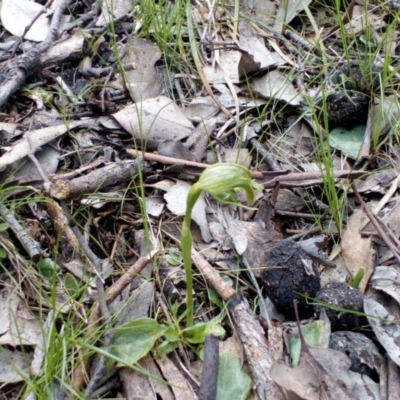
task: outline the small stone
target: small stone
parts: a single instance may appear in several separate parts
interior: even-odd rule
[[[332,308],[328,306],[319,305],[318,307],[322,307],[325,308],[326,313],[332,325],[332,329],[338,330],[339,329],[351,329],[358,328],[360,324],[360,316],[353,313],[344,312],[347,310],[363,313],[363,301],[364,297],[362,293],[356,289],[348,285],[344,282],[332,281],[323,287],[317,295],[317,299],[333,306]],[[340,307],[340,311],[336,309]]]

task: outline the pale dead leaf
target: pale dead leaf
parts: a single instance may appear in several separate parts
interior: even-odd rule
[[[28,378],[29,374],[29,363],[32,357],[27,351],[22,352],[15,349],[11,350],[7,349],[1,346],[0,349],[0,383],[13,383],[20,382]]]
[[[363,32],[366,28],[370,29],[379,30],[382,26],[386,25],[385,20],[384,22],[385,13],[374,13],[368,12],[368,15],[366,15],[366,10],[364,5],[355,5],[353,9],[353,13],[351,22],[344,27],[350,32],[354,35],[358,35]]]
[[[315,359],[338,384],[339,385],[344,385],[346,389],[350,391],[359,400],[381,400],[379,384],[373,381],[366,375],[362,375],[350,370],[352,364],[348,357],[344,353],[328,348],[322,348],[310,347],[310,352]],[[334,397],[338,399],[343,397]]]
[[[186,202],[187,196],[191,187],[189,184],[183,181],[177,180],[175,185],[170,188],[164,196],[167,202],[168,209],[173,213],[180,216],[185,215],[186,211]],[[203,193],[201,193],[192,211],[192,220],[196,222],[200,228],[203,240],[207,243],[211,241],[212,239],[208,226],[206,215],[206,207],[207,205]]]
[[[1,10],[1,21],[5,29],[14,35],[21,36],[28,25],[30,25],[37,13],[44,9],[45,10],[34,23],[25,36],[26,39],[41,43],[46,37],[50,28],[51,19],[47,13],[51,10],[46,10],[43,6],[36,2],[25,0],[3,0]],[[61,25],[65,24],[70,20],[69,16],[63,15],[61,21]],[[57,0],[53,3],[57,4]]]
[[[12,147],[8,148],[6,153],[0,157],[0,169],[12,163],[21,159],[31,153],[34,153],[37,149],[68,132],[68,130],[79,126],[83,126],[91,122],[88,120],[86,121],[75,121],[69,122],[67,126],[63,124],[64,125],[53,126],[25,133],[24,138],[14,143]],[[27,135],[29,135],[29,140],[27,136]]]
[[[35,181],[42,181],[42,177],[33,162],[29,159],[23,161],[21,160],[17,162],[12,164],[11,169],[17,172],[13,172],[13,178],[19,179],[19,183],[22,184],[23,183],[28,184]],[[45,145],[36,154],[36,158],[40,165],[42,169],[44,174],[48,177],[52,174],[56,172],[59,162],[60,152],[55,148],[53,146]]]
[[[250,156],[250,151],[245,148],[237,149],[223,148],[225,149],[221,149],[220,154],[222,161],[228,163],[240,164],[248,168],[250,167],[252,160],[252,156]]]
[[[119,80],[123,80],[129,85],[132,98],[136,103],[147,99],[154,98],[161,95],[162,91],[161,83],[157,72],[155,66],[156,61],[161,57],[161,51],[157,45],[149,41],[139,38],[135,36],[127,42],[127,54],[123,61],[126,63],[132,63],[135,65],[135,69],[130,69],[124,73],[123,78],[120,74],[116,75]]]
[[[288,1],[283,1],[279,2],[279,8],[277,12],[275,21],[274,30],[281,33],[282,31],[282,27],[287,24],[291,22],[295,17],[311,3],[311,0],[290,0]]]
[[[277,71],[273,71],[261,76],[253,78],[251,82],[251,87],[253,92],[258,95],[264,98],[272,98],[283,101],[293,106],[300,105],[302,98],[293,85],[288,77],[281,73]]]
[[[162,213],[164,209],[165,205],[164,202],[161,197],[155,196],[151,196],[153,197],[146,197],[145,200],[146,206],[146,210],[148,214],[155,217],[159,217]]]
[[[162,361],[156,358],[156,362],[161,372],[164,379],[168,381],[171,390],[175,396],[175,400],[197,400],[198,398],[188,381],[185,377],[172,361],[168,357]]]
[[[166,191],[166,192],[170,190],[171,187],[175,185],[175,182],[171,180],[167,179],[163,179],[165,180],[162,180],[153,184],[149,185],[148,186],[156,188],[160,190]]]
[[[276,17],[276,13],[280,2],[275,0],[255,0],[248,2],[244,2],[242,7],[246,7],[246,3],[247,3],[247,8],[244,9],[245,13],[250,17],[257,15],[257,21],[262,24],[268,26],[273,27]]]
[[[211,97],[212,96],[205,96],[207,97],[194,98],[189,105],[182,110],[186,117],[193,121],[194,120],[204,123],[206,119],[207,120],[214,116],[219,112],[219,108]],[[221,101],[220,97],[219,99],[220,103]]]
[[[364,310],[367,315],[368,320],[374,332],[380,343],[385,349],[392,360],[400,367],[400,349],[399,345],[400,331],[400,326],[396,322],[391,323],[389,322],[395,320],[394,316],[389,313],[388,310],[372,298],[364,298]],[[399,315],[399,309],[395,314]],[[375,318],[371,316],[377,316]]]
[[[225,83],[224,72],[228,77],[232,83],[240,83],[238,68],[239,63],[242,55],[240,51],[233,51],[220,50],[219,65],[213,66],[207,65],[203,67],[203,71],[206,77],[209,82],[214,84],[219,83]]]
[[[372,275],[370,283],[374,289],[381,290],[388,294],[392,297],[400,304],[400,272],[397,267],[389,266],[377,266],[375,269],[374,274]]]
[[[242,21],[240,24],[240,36],[239,45],[242,55],[238,66],[239,76],[242,80],[248,78],[251,74],[284,64],[287,62],[276,52],[271,51],[266,48],[263,38],[254,33],[251,27],[248,23]]]
[[[341,251],[346,267],[353,278],[355,277],[360,268],[364,268],[364,276],[359,286],[359,291],[364,292],[367,284],[374,270],[374,265],[375,251],[374,251],[371,237],[363,237],[360,232],[360,229],[365,219],[365,213],[361,210],[357,210],[349,219],[345,230],[343,231],[341,245]]]
[[[104,26],[108,24],[115,19],[122,17],[129,12],[132,7],[132,2],[129,0],[103,0],[101,3],[101,7],[102,13],[96,22],[96,26]]]
[[[125,130],[132,134],[134,138],[142,140],[146,139],[163,140],[180,140],[188,137],[194,128],[193,124],[189,121],[171,99],[164,96],[145,100],[141,102],[126,107],[112,115]]]
[[[303,363],[295,368],[291,368],[284,363],[284,361],[278,361],[273,363],[270,372],[271,377],[281,390],[284,399],[313,400],[328,400],[326,393],[322,388],[322,385],[313,368],[308,362]]]
[[[40,324],[37,320],[22,303],[20,299],[11,288],[7,288],[0,291],[0,296],[1,302],[0,313],[1,329],[0,344],[4,346],[4,344],[13,346],[28,345],[35,345],[40,343],[42,333]]]
[[[230,237],[237,252],[241,255],[246,251],[248,244],[248,239],[246,233],[242,231],[241,221],[232,217],[227,209],[219,209],[218,216],[221,223]]]
[[[395,196],[389,200],[383,208],[379,211],[377,215],[381,222],[394,232],[398,238],[400,235],[400,196]],[[376,235],[377,231],[371,222],[370,222],[362,229],[362,233],[367,234],[372,234]]]
[[[359,193],[378,193],[383,195],[387,192],[387,188],[389,187],[391,182],[398,176],[398,172],[394,168],[371,173],[365,179],[357,181],[355,185]]]

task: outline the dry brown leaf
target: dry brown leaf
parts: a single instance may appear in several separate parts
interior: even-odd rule
[[[362,210],[357,210],[348,220],[347,226],[342,235],[341,248],[342,255],[346,266],[352,277],[354,278],[360,269],[364,269],[364,276],[359,286],[359,291],[364,292],[371,276],[374,270],[375,262],[375,251],[373,247],[372,239],[369,237],[363,237],[360,232],[360,229],[366,217]]]

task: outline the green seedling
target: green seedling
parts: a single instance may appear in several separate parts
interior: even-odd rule
[[[197,183],[192,186],[188,194],[186,212],[181,231],[181,243],[187,286],[187,327],[193,326],[193,317],[194,313],[193,304],[193,282],[191,258],[192,250],[192,236],[190,227],[192,211],[203,190],[208,193],[219,202],[223,204],[239,206],[245,208],[249,208],[237,202],[236,192],[241,189],[246,192],[247,200],[251,205],[255,199],[255,189],[263,189],[263,186],[254,182],[251,178],[251,173],[247,168],[239,164],[221,163],[217,163],[205,169],[201,175]]]
[[[363,268],[360,268],[351,283],[350,286],[357,289],[359,286],[364,276],[365,272]]]

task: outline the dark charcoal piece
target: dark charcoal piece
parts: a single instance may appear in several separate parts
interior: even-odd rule
[[[360,65],[357,61],[353,61],[342,66],[331,74],[329,79],[331,83],[338,86],[345,91],[352,90],[369,94],[373,91],[379,89],[381,83],[380,74],[382,69],[376,65]]]
[[[314,263],[301,247],[291,240],[284,240],[277,242],[269,257],[266,268],[262,274],[262,279],[267,295],[274,304],[278,311],[290,316],[294,316],[294,311],[293,300],[297,298],[298,302],[299,313],[303,317],[307,317],[313,315],[313,310],[312,306],[307,305],[304,297],[297,295],[295,292],[313,297],[315,297],[320,289],[320,279],[318,271]]]
[[[339,331],[331,334],[329,345],[330,348],[345,353],[352,362],[351,370],[358,373],[367,375],[376,382],[378,382],[378,376],[383,359],[378,349],[372,340],[371,340],[364,335],[356,332],[344,331]]]
[[[332,281],[323,287],[317,296],[317,299],[327,303],[331,304],[335,307],[339,307],[343,309],[352,311],[363,312],[363,294],[356,289],[343,282]],[[338,311],[327,307],[319,306],[325,308],[326,313],[332,325],[332,329],[338,330],[339,329],[351,329],[358,328],[360,324],[360,316],[342,311]]]
[[[359,125],[366,125],[368,116],[370,98],[366,95],[362,93],[349,91],[347,92],[330,93],[326,99],[326,110],[328,115],[329,127],[330,130],[336,127],[349,128]],[[321,109],[321,115],[324,110],[323,102],[321,101],[317,104]],[[319,120],[323,120],[322,115]]]

